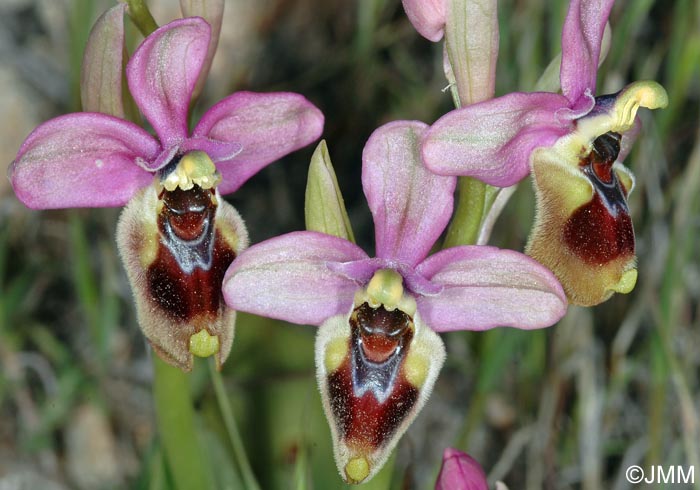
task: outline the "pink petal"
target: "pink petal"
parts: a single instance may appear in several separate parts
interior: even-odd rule
[[[532,259],[518,252],[483,246],[459,246],[442,251],[430,257],[417,267],[417,272],[433,282],[444,287],[439,294],[432,296],[421,296],[417,298],[418,310],[425,322],[437,331],[465,330],[483,330],[499,326],[509,326],[526,329],[549,327],[565,314],[567,306],[566,298],[561,286],[552,273],[546,268]]]
[[[298,94],[281,92],[269,93],[238,92],[222,100],[205,113],[193,132],[196,137],[201,136],[224,142],[241,143],[242,151],[234,159],[218,162],[217,167],[223,174],[223,181],[218,189],[223,195],[235,191],[246,181],[264,167],[290,153],[309,144],[318,138],[322,132],[324,120],[322,113],[304,97]]]
[[[488,490],[488,485],[485,474],[479,463],[467,454],[452,448],[448,448],[444,450],[442,466],[436,483],[435,490]]]
[[[180,150],[180,145],[175,145],[165,148],[163,148],[156,158],[148,161],[141,158],[137,158],[137,164],[149,172],[154,173],[162,169],[170,163],[171,163]]]
[[[199,150],[204,152],[211,158],[214,163],[231,160],[242,151],[242,145],[236,142],[224,142],[202,137],[194,137],[186,140],[178,149],[184,154],[190,151]]]
[[[375,224],[376,253],[377,257],[392,259],[414,265],[424,258],[444,229],[451,216],[453,207],[453,196],[456,179],[432,174],[423,166],[420,156],[419,142],[427,127],[424,123],[416,121],[396,121],[378,128],[370,137],[363,151],[362,183]]]
[[[124,111],[122,97],[122,76],[124,45],[124,13],[126,8],[126,4],[119,4],[106,12],[97,20],[90,33],[85,49],[81,71],[80,92],[83,112],[100,112],[118,117],[124,117]]]
[[[595,94],[597,71],[605,25],[609,16],[614,0],[571,0],[569,8],[563,29],[562,40],[561,84],[562,92],[573,105],[587,90]]]
[[[164,147],[176,145],[187,136],[187,115],[192,93],[208,50],[210,35],[210,27],[203,19],[195,17],[176,20],[160,28],[146,38],[135,52],[126,69],[129,88],[138,106],[155,130]]]
[[[330,268],[335,264],[367,259],[367,255],[357,246],[341,238],[314,232],[294,232],[271,239],[253,246],[242,253],[231,265],[224,279],[223,292],[227,303],[234,309],[301,324],[319,325],[332,316],[347,312],[352,304],[355,292],[363,286]]]
[[[160,149],[157,141],[143,129],[129,122],[110,116],[94,113],[74,113],[53,119],[37,127],[23,143],[11,168],[9,176],[18,198],[28,207],[37,209],[79,207],[103,207],[124,205],[138,188],[148,185],[154,177],[135,164],[137,157],[149,160],[156,157]]]
[[[444,29],[446,22],[446,0],[402,0],[403,6],[407,16],[417,31],[423,36],[429,40],[435,42],[439,41],[444,36]]]
[[[502,187],[513,185],[529,173],[529,162],[531,151],[540,146],[548,146],[572,129],[570,122],[557,115],[557,111],[568,109],[568,100],[560,95],[542,92],[530,93],[514,93],[449,112],[433,124],[423,138],[422,153],[425,165],[437,174],[470,176],[492,185]]]

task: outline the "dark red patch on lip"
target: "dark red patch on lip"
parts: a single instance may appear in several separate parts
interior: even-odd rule
[[[610,132],[603,135],[595,140],[590,154],[580,162],[580,169],[593,185],[594,193],[592,200],[578,208],[567,221],[563,231],[564,239],[570,250],[586,262],[595,265],[602,265],[622,256],[634,256],[635,244],[633,227],[626,199],[627,191],[621,183],[612,168],[620,150],[620,134]]]
[[[407,416],[415,404],[418,397],[418,390],[407,382],[402,376],[398,376],[391,394],[387,400],[382,404],[369,392],[360,397],[354,397],[350,362],[346,361],[340,368],[327,378],[331,407],[335,417],[339,432],[347,445],[353,447],[376,449],[392,436],[398,426]]]
[[[372,450],[381,446],[393,435],[400,424],[410,413],[418,398],[419,391],[404,378],[402,368],[413,333],[410,317],[399,310],[387,311],[381,306],[375,310],[365,303],[356,309],[350,319],[351,337],[349,354],[341,366],[327,377],[328,389],[331,407],[340,436],[348,446]],[[388,375],[387,369],[395,369],[393,377]],[[373,362],[371,358],[382,358],[382,362]],[[378,376],[380,370],[384,376]]]
[[[634,255],[635,245],[634,233],[631,218],[627,212],[619,211],[614,215],[609,212],[608,208],[604,205],[600,195],[596,193],[591,202],[577,209],[567,221],[564,231],[564,239],[569,248],[585,262],[596,265],[602,265],[622,256],[629,256]]]
[[[188,191],[177,190],[163,195],[164,207],[158,217],[159,241],[157,256],[146,272],[148,288],[154,302],[168,315],[178,320],[189,321],[201,315],[216,317],[226,306],[222,297],[221,287],[226,270],[236,256],[235,252],[215,230],[214,218],[216,207],[210,200],[210,191],[196,186]],[[189,262],[191,271],[183,270],[183,265]]]

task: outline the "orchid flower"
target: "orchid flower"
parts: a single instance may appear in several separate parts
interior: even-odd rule
[[[247,231],[238,213],[220,197],[234,191],[264,166],[318,138],[323,127],[323,115],[302,96],[291,93],[259,94],[241,91],[226,98],[208,110],[190,133],[187,120],[189,103],[210,45],[210,27],[201,17],[179,19],[155,31],[141,43],[126,67],[126,77],[133,99],[155,131],[157,138],[130,121],[100,113],[81,112],[57,117],[37,127],[23,143],[9,173],[17,198],[30,208],[102,207],[127,205],[118,223],[117,240],[134,295],[140,327],[158,354],[166,361],[185,370],[191,369],[193,354],[203,356],[216,355],[217,365],[223,363],[231,350],[236,313],[225,306],[220,284],[230,263],[247,245]]]
[[[467,454],[458,450],[452,448],[448,448],[444,451],[442,465],[436,483],[435,490],[488,490],[488,485],[485,473],[477,461]],[[507,490],[507,488],[502,482],[496,482],[496,490]]]
[[[423,140],[422,152],[425,163],[432,171],[445,175],[468,175],[499,187],[511,186],[532,171],[537,199],[537,213],[526,252],[556,273],[572,304],[593,305],[606,300],[615,292],[627,293],[633,289],[637,276],[633,230],[626,199],[635,184],[632,174],[621,162],[628,153],[638,130],[637,110],[641,107],[653,109],[667,106],[667,94],[661,86],[651,81],[632,83],[616,94],[595,97],[596,77],[603,33],[614,0],[571,0],[563,31],[560,76],[562,94],[544,92],[526,93],[517,92],[450,112],[433,125]]]
[[[521,253],[484,246],[463,246],[444,250],[426,258],[451,216],[456,178],[430,174],[421,162],[418,145],[428,126],[420,122],[398,121],[380,127],[370,137],[363,151],[362,185],[375,223],[376,257],[372,258],[349,240],[316,232],[294,232],[254,245],[235,260],[224,277],[224,296],[231,308],[301,324],[320,325],[315,347],[317,379],[332,433],[336,463],[341,476],[349,483],[364,482],[378,472],[397,442],[426,401],[445,358],[445,350],[437,332],[457,330],[482,330],[503,325],[526,329],[550,326],[566,312],[566,301],[560,285],[548,270]]]

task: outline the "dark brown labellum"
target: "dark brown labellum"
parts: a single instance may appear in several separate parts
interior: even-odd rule
[[[370,479],[379,471],[400,438],[426,402],[445,358],[444,347],[438,335],[422,323],[418,312],[410,315],[399,309],[388,309],[383,305],[374,308],[364,301],[347,315],[340,315],[329,318],[319,328],[316,342],[317,376],[325,413],[331,426],[336,464],[342,478],[349,483],[358,484]],[[368,289],[373,291],[372,280]]]
[[[179,189],[169,192],[164,190],[159,197],[163,203],[163,207],[157,218],[160,243],[155,261],[147,268],[147,280],[152,297],[165,312],[179,319],[188,321],[201,314],[216,316],[224,306],[221,289],[224,274],[235,257],[235,253],[221,236],[217,235],[214,222],[216,205],[212,199],[214,190],[205,190],[196,185],[191,189],[186,191]]]
[[[339,431],[347,446],[364,452],[374,450],[388,440],[413,407],[418,397],[418,389],[409,383],[401,370],[414,332],[412,318],[399,310],[387,311],[382,305],[375,309],[364,303],[353,311],[350,321],[349,355],[338,369],[328,375],[328,385],[331,407],[337,422]]]
[[[590,154],[580,162],[580,169],[593,185],[594,195],[591,201],[577,209],[567,221],[564,231],[564,239],[570,249],[586,262],[595,265],[601,265],[624,255],[633,255],[635,246],[634,233],[627,203],[627,192],[614,171],[613,166],[620,150],[620,134],[609,132],[596,139]]]

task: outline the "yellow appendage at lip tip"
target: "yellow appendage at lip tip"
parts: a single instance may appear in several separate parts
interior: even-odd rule
[[[635,287],[638,275],[637,269],[632,269],[623,273],[623,274],[619,282],[610,288],[611,290],[619,293],[626,294],[632,291]]]
[[[352,483],[359,483],[366,479],[370,471],[370,467],[366,458],[360,456],[351,459],[345,466],[345,473],[348,481]]]
[[[205,358],[213,355],[219,352],[220,344],[219,337],[211,335],[204,329],[191,336],[189,342],[189,351],[194,355]]]

